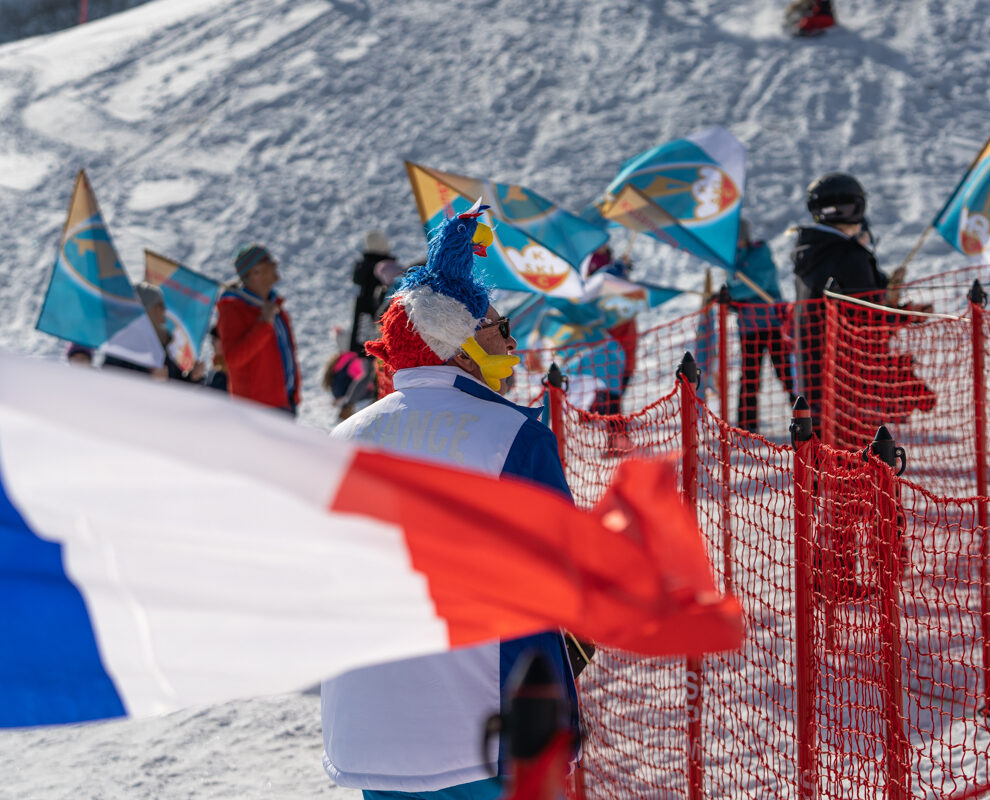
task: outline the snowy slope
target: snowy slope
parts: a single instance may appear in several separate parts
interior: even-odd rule
[[[149,1],[147,0],[0,0],[0,42],[7,42],[64,29],[78,24],[81,10],[85,10],[87,20],[96,20]]]
[[[302,418],[307,425],[330,426],[329,404],[318,388],[319,369],[333,350],[329,326],[350,322],[350,267],[368,227],[385,229],[402,261],[419,258],[426,248],[401,160],[527,185],[577,210],[599,193],[626,156],[715,123],[729,128],[748,148],[747,212],[757,236],[771,239],[787,292],[787,225],[804,220],[803,189],[817,174],[834,169],[852,170],[870,190],[870,216],[884,266],[899,264],[951,190],[987,134],[990,83],[985,54],[990,18],[969,0],[837,1],[842,27],[812,42],[783,38],[778,24],[784,1],[748,0],[460,0],[158,0],[90,25],[0,48],[0,346],[48,358],[60,355],[62,344],[33,330],[77,168],[87,168],[125,264],[136,279],[143,272],[142,251],[147,246],[218,278],[229,277],[232,252],[251,239],[266,243],[284,264],[282,289],[295,321],[305,382]],[[258,700],[156,720],[0,735],[0,797],[232,797],[355,796],[329,787],[320,770],[316,697],[304,695],[283,700]],[[703,264],[639,237],[632,250],[641,278],[699,289]],[[914,264],[915,276],[962,264],[962,258],[933,236]],[[698,302],[690,295],[668,313]]]

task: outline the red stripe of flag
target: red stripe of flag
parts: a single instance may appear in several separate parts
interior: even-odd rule
[[[627,462],[618,467],[613,487],[591,512],[582,512],[557,493],[518,479],[496,479],[427,463],[410,470],[409,462],[381,453],[358,452],[330,507],[332,511],[373,516],[403,528],[414,569],[426,575],[437,612],[447,623],[452,647],[497,638],[509,638],[560,625],[586,639],[647,655],[695,654],[740,647],[743,630],[741,610],[733,597],[718,595],[702,539],[693,515],[680,501],[673,462],[666,460]]]

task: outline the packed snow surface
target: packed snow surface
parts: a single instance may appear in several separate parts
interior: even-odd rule
[[[328,428],[336,415],[318,387],[321,367],[334,350],[330,326],[349,324],[353,294],[349,275],[367,229],[385,230],[401,262],[419,259],[426,247],[402,159],[454,172],[524,184],[578,211],[600,193],[626,157],[716,123],[727,128],[748,147],[745,216],[771,245],[788,293],[789,225],[806,220],[804,189],[816,175],[838,169],[853,172],[866,185],[881,264],[889,269],[902,261],[951,191],[988,134],[990,16],[968,0],[836,0],[841,26],[814,40],[792,40],[779,30],[784,0],[541,0],[159,0],[84,26],[0,47],[0,347],[56,359],[65,345],[34,330],[77,169],[86,167],[124,263],[135,280],[141,278],[146,247],[220,279],[230,278],[232,254],[245,242],[263,241],[283,264],[282,292],[295,324],[304,379],[303,424]],[[332,786],[321,771],[318,697],[302,694],[193,710],[158,719],[0,734],[0,796],[23,798],[333,797],[348,800],[360,794]],[[639,236],[631,246],[637,278],[699,290],[705,265]],[[912,278],[963,264],[963,259],[933,235],[912,265]],[[685,295],[662,310],[669,316],[697,306],[697,296]]]

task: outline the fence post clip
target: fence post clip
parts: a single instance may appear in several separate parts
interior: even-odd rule
[[[676,371],[675,376],[678,380],[682,377],[686,379],[689,383],[694,385],[696,390],[700,388],[701,379],[700,370],[693,356],[690,351],[686,351]]]
[[[967,297],[970,302],[985,308],[987,305],[988,297],[978,279],[975,279]]]
[[[543,379],[542,384],[546,387],[551,387],[561,389],[565,394],[568,390],[568,377],[563,374],[555,362],[552,362],[550,367],[546,375]]]
[[[808,403],[803,395],[799,395],[794,403],[792,413],[792,419],[789,427],[792,448],[796,448],[797,443],[807,441],[811,439],[813,435],[813,427],[810,408]]]
[[[886,464],[892,468],[896,468],[898,460],[902,463],[895,475],[902,475],[906,468],[906,453],[904,448],[897,446],[892,436],[886,426],[881,425],[878,429],[873,442],[862,452],[863,461],[867,461],[871,453],[877,456]]]

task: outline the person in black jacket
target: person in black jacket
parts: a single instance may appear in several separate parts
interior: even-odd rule
[[[354,313],[349,350],[356,353],[360,356],[364,356],[364,344],[368,337],[374,335],[373,323],[381,299],[378,290],[383,284],[375,274],[375,267],[381,261],[395,258],[390,252],[390,245],[386,235],[379,231],[373,230],[365,233],[365,248],[361,258],[355,263],[352,282],[361,288],[355,302]],[[365,316],[370,323],[362,329]]]
[[[866,208],[866,193],[857,179],[845,173],[830,173],[814,181],[807,189],[807,205],[815,224],[799,228],[795,249],[792,253],[796,285],[795,334],[800,389],[811,407],[816,429],[821,410],[821,374],[825,333],[824,306],[814,301],[823,298],[826,287],[843,294],[854,295],[875,303],[883,303],[888,277],[878,269],[876,256],[862,243]]]

